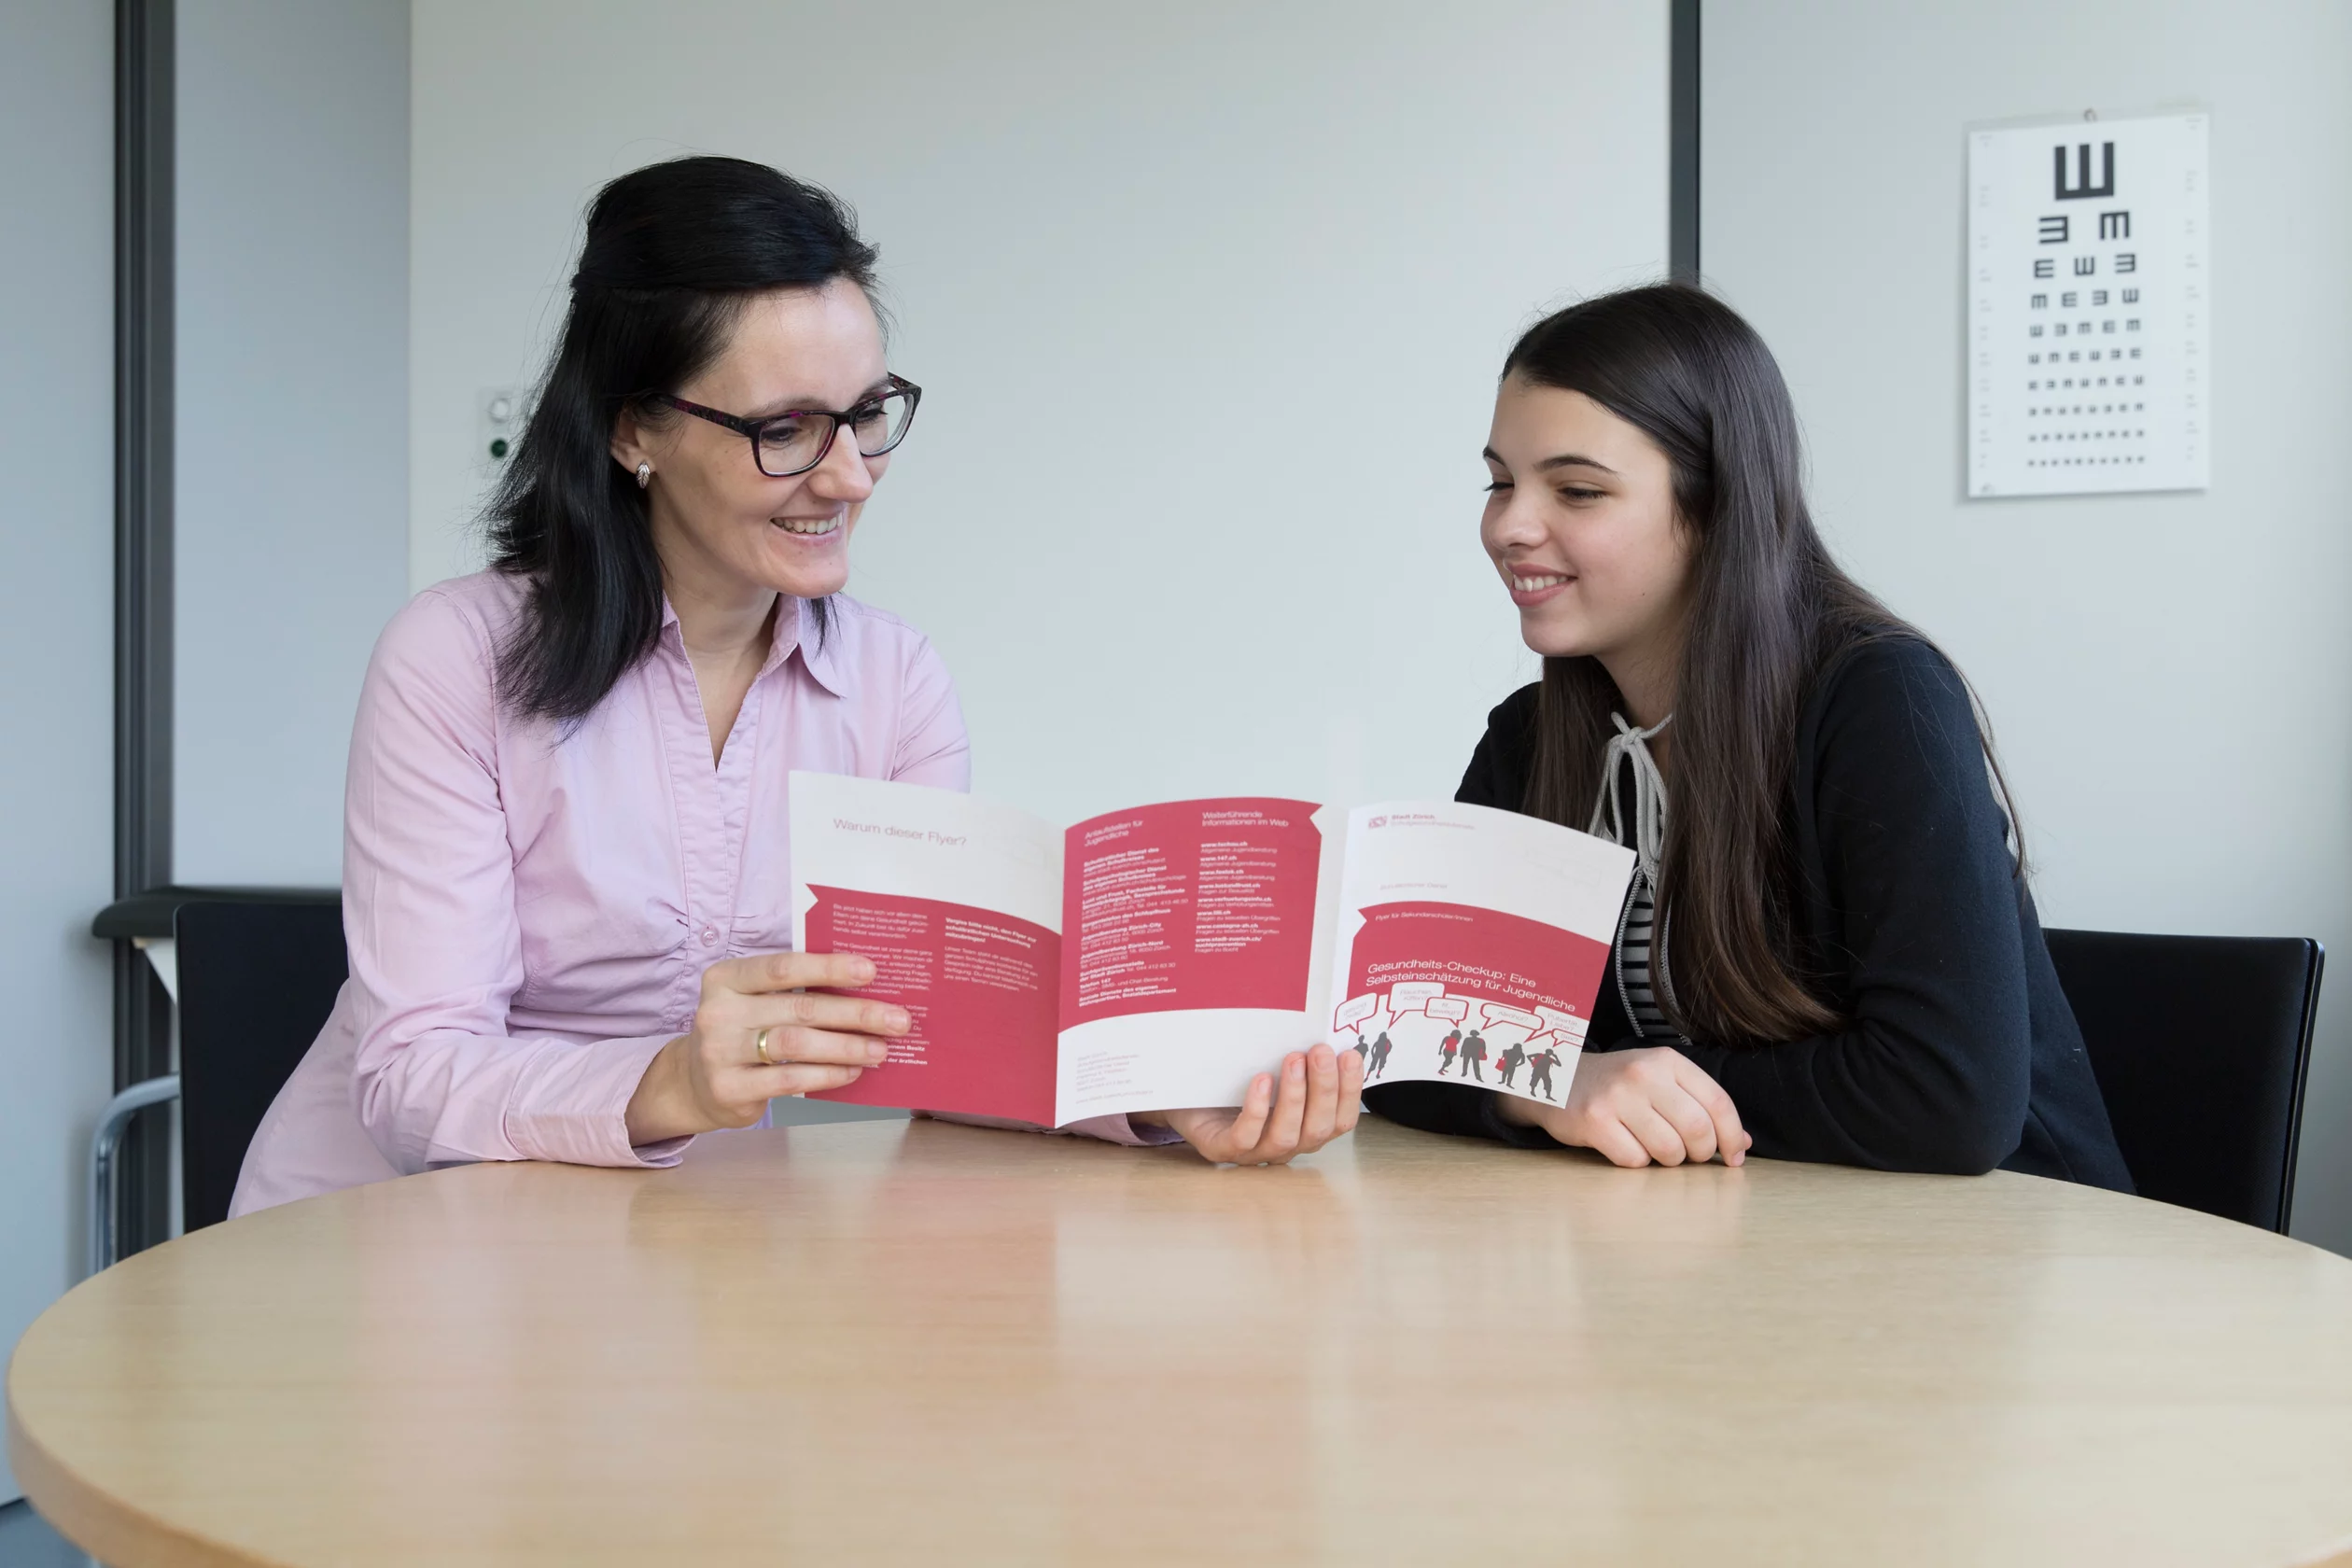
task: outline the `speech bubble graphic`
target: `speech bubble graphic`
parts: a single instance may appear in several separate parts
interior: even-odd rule
[[[1431,1017],[1458,1024],[1465,1018],[1470,1005],[1467,999],[1439,997],[1429,1000],[1424,1009]]]
[[[1422,1011],[1428,1001],[1444,997],[1445,986],[1438,982],[1399,982],[1392,987],[1389,993],[1389,1010],[1393,1015]]]
[[[1580,1048],[1589,1029],[1589,1021],[1575,1015],[1538,1005],[1534,1011],[1548,1028],[1549,1032],[1558,1036],[1561,1043],[1571,1049]]]
[[[1500,1026],[1519,1028],[1532,1033],[1546,1032],[1544,1021],[1533,1013],[1499,1003],[1484,1002],[1480,1006],[1484,1021],[1481,1027],[1491,1029]]]
[[[1349,1029],[1371,1017],[1378,1010],[1379,999],[1371,994],[1351,999],[1341,1003],[1335,1013],[1334,1021],[1335,1029]]]

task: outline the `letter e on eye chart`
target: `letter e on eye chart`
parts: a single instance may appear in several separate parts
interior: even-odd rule
[[[1967,129],[1967,494],[1971,498],[2205,489],[2211,469],[2208,117],[2203,110],[2114,119],[2081,117]]]

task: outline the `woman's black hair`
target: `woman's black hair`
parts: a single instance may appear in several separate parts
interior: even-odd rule
[[[853,212],[830,192],[763,165],[732,158],[693,157],[651,165],[609,182],[592,203],[561,341],[488,513],[494,568],[529,579],[527,608],[497,654],[500,696],[515,712],[569,722],[586,716],[659,638],[663,585],[643,490],[613,459],[609,443],[623,412],[658,424],[669,412],[647,399],[686,384],[721,352],[749,299],[762,293],[849,280],[872,296],[878,251],[857,235]]]
[[[1509,353],[1503,378],[1580,393],[1645,434],[1670,461],[1676,516],[1692,538],[1691,598],[1679,664],[1672,739],[1673,806],[1660,875],[1659,920],[1677,983],[1665,1007],[1687,1035],[1722,1044],[1780,1041],[1835,1028],[1841,1020],[1799,965],[1790,911],[1799,898],[1790,806],[1799,711],[1816,679],[1844,651],[1884,637],[1924,637],[1840,568],[1814,525],[1804,494],[1799,421],[1778,365],[1757,331],[1729,306],[1697,287],[1673,284],[1632,288],[1589,300],[1538,321]],[[1545,658],[1526,810],[1575,828],[1588,824],[1621,693],[1595,657]],[[2015,812],[1980,711],[1980,731],[1996,795],[2015,832]],[[2023,898],[2023,837],[2018,837],[2019,891]]]

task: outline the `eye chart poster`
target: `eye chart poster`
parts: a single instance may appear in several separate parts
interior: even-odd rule
[[[2208,119],[2202,111],[2119,119],[2075,119],[2038,125],[1972,128],[1968,133],[1968,495],[1977,497],[2201,489],[2209,484]]]

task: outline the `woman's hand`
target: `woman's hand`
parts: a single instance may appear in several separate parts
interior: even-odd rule
[[[1336,1052],[1329,1044],[1318,1044],[1309,1051],[1284,1056],[1277,1073],[1259,1073],[1251,1080],[1241,1107],[1181,1109],[1132,1114],[1129,1125],[1165,1126],[1179,1133],[1201,1156],[1214,1163],[1276,1165],[1318,1149],[1354,1129],[1359,1115],[1364,1057],[1352,1049]]]
[[[805,987],[856,988],[871,983],[876,973],[872,959],[857,955],[813,955],[788,952],[725,960],[706,969],[691,1032],[669,1041],[649,1065],[626,1109],[626,1129],[633,1146],[757,1122],[770,1099],[845,1086],[886,1058],[888,1037],[907,1033],[912,1020],[900,1006],[802,989]],[[765,1062],[760,1050],[762,1030],[765,1030]]]
[[[1619,1166],[1672,1165],[1721,1157],[1727,1165],[1740,1165],[1752,1142],[1729,1095],[1702,1070],[1673,1049],[1659,1047],[1580,1055],[1565,1103],[1554,1108],[1509,1096],[1501,1097],[1500,1112],[1507,1122],[1541,1127],[1561,1143],[1591,1148]]]

